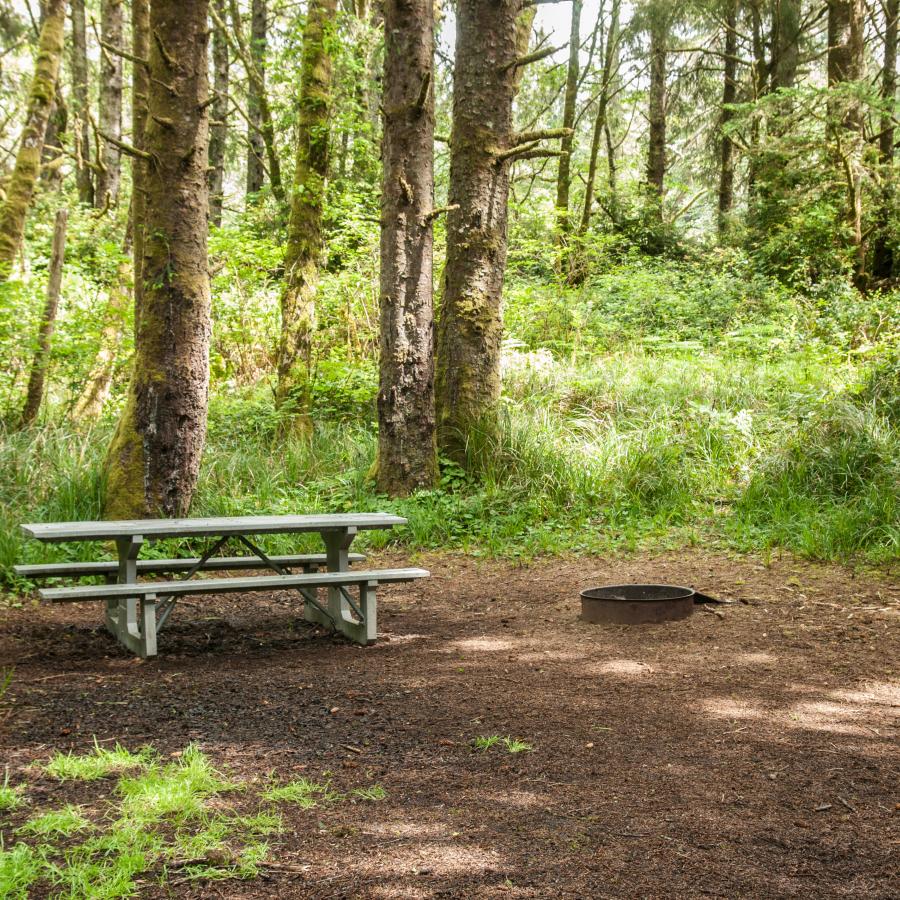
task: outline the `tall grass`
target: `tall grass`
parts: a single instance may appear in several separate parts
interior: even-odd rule
[[[368,474],[376,449],[376,434],[366,420],[320,420],[311,441],[280,438],[269,402],[250,397],[212,403],[208,441],[193,513],[205,515],[393,510],[409,518],[407,529],[362,534],[360,545],[378,548],[394,542],[410,548],[453,548],[498,555],[599,551],[656,544],[723,543],[748,551],[783,546],[812,557],[843,559],[860,555],[879,562],[897,557],[900,546],[900,433],[867,374],[861,384],[857,371],[801,354],[767,362],[700,352],[663,354],[630,349],[574,365],[556,362],[547,352],[524,353],[511,348],[505,358],[504,397],[495,419],[469,435],[465,467],[443,460],[440,486],[397,501],[376,495]],[[85,545],[40,546],[19,536],[19,522],[95,518],[102,510],[102,459],[112,429],[109,424],[83,434],[62,425],[0,435],[0,566],[26,560],[95,557],[98,550]],[[271,537],[264,542],[272,552],[315,548],[316,538]],[[161,554],[201,550],[202,543],[162,544],[149,551]]]

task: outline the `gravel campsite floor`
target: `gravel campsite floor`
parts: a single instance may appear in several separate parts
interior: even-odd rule
[[[235,595],[181,604],[161,637],[159,658],[144,662],[131,657],[102,629],[100,604],[0,609],[0,666],[16,667],[0,711],[0,759],[12,778],[28,782],[29,806],[5,817],[4,842],[33,810],[91,801],[103,787],[54,780],[31,765],[58,750],[87,751],[94,745],[152,746],[165,758],[196,742],[223,774],[257,785],[270,777],[327,779],[340,792],[377,783],[385,799],[302,808],[281,804],[286,830],[271,840],[270,864],[252,881],[142,881],[140,897],[412,897],[892,897],[900,896],[900,587],[897,580],[779,557],[768,566],[748,558],[688,551],[614,559],[540,560],[521,565],[456,556],[426,556],[415,561],[432,571],[432,579],[380,591],[380,643],[364,650],[302,622],[291,594]],[[631,627],[586,625],[578,620],[580,588],[608,582],[645,580],[687,584],[739,603],[697,611],[683,622]],[[474,740],[510,737],[528,746],[498,743],[479,751]]]

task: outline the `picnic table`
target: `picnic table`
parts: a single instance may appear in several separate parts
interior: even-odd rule
[[[45,543],[114,541],[119,560],[15,566],[16,573],[31,578],[105,576],[106,585],[82,585],[40,589],[41,598],[55,602],[106,601],[105,620],[107,628],[125,647],[143,657],[157,655],[157,637],[180,596],[291,589],[298,591],[302,599],[305,619],[334,628],[363,646],[375,641],[377,634],[376,588],[383,583],[408,581],[430,575],[424,568],[353,570],[350,565],[366,558],[348,550],[360,530],[389,528],[407,523],[405,518],[385,513],[338,514],[65,522],[21,525],[27,535]],[[269,556],[249,537],[270,534],[298,534],[318,532],[324,543],[325,553]],[[145,543],[168,538],[211,538],[211,543],[202,557],[159,560],[138,558]],[[268,569],[276,574],[219,578],[193,578],[200,571]],[[215,555],[230,540],[242,544],[251,555],[224,557]],[[180,576],[169,580],[139,581],[139,575],[176,574]],[[349,591],[352,586],[358,590],[356,601]],[[325,589],[324,603],[318,594]]]

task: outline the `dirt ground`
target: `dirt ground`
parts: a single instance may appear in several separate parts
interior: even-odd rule
[[[380,642],[369,649],[351,645],[303,622],[292,595],[234,595],[182,604],[161,636],[159,658],[136,661],[102,630],[99,604],[0,610],[0,665],[15,664],[15,677],[0,715],[0,764],[16,774],[57,749],[87,750],[95,739],[174,753],[197,741],[221,769],[242,779],[330,775],[339,790],[378,782],[388,791],[383,802],[283,810],[288,830],[273,842],[275,864],[255,881],[146,887],[141,897],[400,897],[900,897],[900,583],[782,557],[767,567],[751,559],[683,552],[623,559],[542,560],[525,566],[445,556],[416,560],[434,573],[429,580],[380,591]],[[579,589],[601,583],[644,580],[691,584],[713,595],[745,601],[668,624],[629,627],[579,623]],[[70,801],[82,787],[35,776],[27,780],[49,807]],[[532,752],[473,751],[475,736],[512,736],[533,745]]]

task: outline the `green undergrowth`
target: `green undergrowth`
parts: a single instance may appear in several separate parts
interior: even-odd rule
[[[113,898],[137,896],[143,886],[154,882],[164,885],[172,880],[200,882],[255,878],[272,857],[272,844],[285,829],[281,809],[294,805],[302,810],[326,803],[375,801],[387,797],[380,785],[356,787],[344,795],[331,788],[330,782],[298,781],[279,783],[273,774],[267,787],[258,793],[251,785],[228,778],[216,770],[206,755],[193,744],[166,762],[148,747],[132,753],[120,746],[108,753],[98,746],[86,754],[59,754],[34,769],[60,784],[71,780],[97,785],[93,795],[79,805],[65,804],[55,808],[39,808],[28,799],[28,785],[9,786],[8,777],[0,791],[1,811],[30,816],[15,827],[0,822],[0,897]]]
[[[760,552],[779,546],[813,558],[881,563],[896,559],[900,541],[900,426],[896,411],[896,363],[889,358],[870,365],[813,351],[754,358],[686,347],[662,350],[636,347],[573,362],[511,344],[504,354],[504,395],[495,420],[472,432],[463,466],[443,458],[439,487],[396,501],[377,495],[369,476],[377,441],[374,423],[374,371],[356,372],[342,404],[339,385],[330,392],[335,408],[321,415],[311,442],[280,437],[270,398],[252,393],[213,400],[207,445],[193,515],[240,515],[386,510],[408,517],[407,528],[361,534],[355,549],[457,550],[499,556],[630,551],[646,548],[700,545]],[[9,571],[13,563],[92,558],[99,548],[86,544],[42,546],[20,534],[19,522],[89,519],[102,515],[102,462],[113,424],[108,421],[84,433],[60,425],[0,435],[0,562],[7,584],[26,589]],[[319,549],[316,537],[273,536],[261,542],[270,553]],[[205,542],[154,543],[144,555],[201,553]]]

